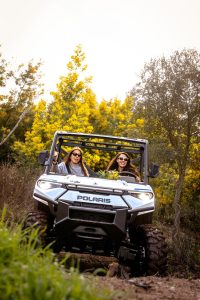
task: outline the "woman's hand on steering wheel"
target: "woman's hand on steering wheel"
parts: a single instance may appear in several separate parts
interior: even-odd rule
[[[127,176],[134,177],[136,182],[140,182],[141,181],[140,177],[133,173],[128,171],[122,171],[120,172],[119,173],[119,177],[120,175],[123,176]]]
[[[118,175],[124,176],[128,176],[136,178],[137,177],[134,173],[127,171],[122,171],[118,173],[120,174]]]

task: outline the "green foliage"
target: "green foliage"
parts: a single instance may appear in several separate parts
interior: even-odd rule
[[[175,187],[175,183],[177,180],[177,175],[173,168],[171,167],[169,163],[166,163],[160,166],[159,175],[157,178],[152,179],[150,183],[152,186],[154,190],[156,197],[156,211],[154,215],[155,219],[162,220],[162,223],[168,224],[172,224],[173,222],[173,213],[174,215],[173,206],[174,193]]]
[[[114,171],[106,171],[100,170],[98,173],[99,177],[109,179],[115,180],[119,179],[119,175],[118,171],[112,170]]]
[[[164,205],[171,204],[173,203],[174,191],[174,184],[177,180],[177,175],[173,169],[169,164],[163,164],[160,168],[159,175],[157,178],[153,179],[152,184],[153,182],[155,192],[156,194],[157,201],[158,201],[160,205]]]
[[[190,164],[186,170],[185,182],[183,188],[182,195],[180,203],[181,209],[181,225],[191,230],[196,231],[200,231],[200,218],[199,214],[200,204],[200,189],[199,191],[200,183],[200,171],[198,163],[193,166],[192,159],[192,153],[190,154],[191,160]],[[165,162],[160,168],[159,176],[151,181],[154,191],[156,195],[157,204],[156,211],[156,218],[167,224],[172,224],[174,212],[173,207],[173,202],[175,190],[175,184],[177,181],[178,175],[173,167],[169,164]]]
[[[186,171],[185,181],[184,188],[182,195],[182,214],[181,221],[182,223],[185,227],[198,232],[200,231],[200,213],[199,215],[200,207],[200,167],[199,163],[200,159],[200,144],[196,143],[193,143],[190,152],[190,162],[189,166]]]
[[[3,142],[4,140],[12,130],[19,120],[23,112],[26,110],[26,114],[10,137],[6,142],[2,144],[0,151],[1,160],[13,159],[12,146],[13,142],[17,139],[23,142],[25,133],[31,126],[33,119],[33,112],[34,106],[33,102],[34,98],[42,92],[42,84],[40,83],[41,77],[40,70],[41,62],[37,63],[29,62],[27,65],[23,64],[19,65],[16,69],[7,62],[2,58],[2,54],[0,54],[0,85],[1,89],[0,100],[0,142]]]
[[[136,97],[137,108],[145,119],[145,126],[155,135],[163,135],[171,145],[175,151],[174,153],[180,172],[184,172],[184,169],[187,163],[189,148],[198,130],[200,111],[199,91],[200,87],[199,74],[200,76],[200,54],[194,50],[183,50],[181,51],[176,51],[168,58],[163,57],[158,59],[152,59],[149,63],[144,66],[144,69],[141,73],[140,81],[132,91],[132,95]]]
[[[94,287],[91,286],[83,276],[79,275],[78,271],[72,268],[68,270],[64,270],[62,263],[57,261],[52,253],[49,249],[36,248],[34,247],[37,231],[33,230],[33,231],[24,232],[21,230],[21,226],[9,226],[4,223],[4,215],[3,213],[0,223],[0,295],[3,295],[3,300],[8,300],[12,299],[19,300],[23,299],[26,300],[44,300],[51,299],[64,300],[62,299],[77,300],[85,299],[98,300],[109,299],[105,291],[97,292]],[[27,234],[29,234],[29,238],[27,242]]]
[[[141,114],[145,121],[145,128],[150,135],[154,135],[158,141],[163,139],[163,156],[169,149],[173,159],[168,161],[176,174],[177,178],[174,182],[174,195],[173,199],[174,211],[174,229],[173,236],[175,248],[177,252],[177,259],[181,259],[180,245],[181,243],[180,237],[181,205],[181,197],[184,191],[184,184],[186,171],[189,167],[189,155],[192,144],[196,143],[199,131],[200,113],[200,97],[199,93],[200,87],[200,54],[195,50],[186,50],[176,51],[168,58],[163,57],[156,59],[152,59],[149,63],[145,64],[144,68],[141,73],[140,80],[130,94],[136,98],[136,108]]]

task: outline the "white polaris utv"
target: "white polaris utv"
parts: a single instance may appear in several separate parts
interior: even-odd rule
[[[44,172],[38,179],[35,186],[33,196],[35,203],[35,210],[29,213],[24,226],[29,228],[35,224],[41,228],[40,239],[44,245],[53,242],[53,248],[56,253],[62,250],[79,253],[90,253],[94,255],[111,256],[116,257],[121,262],[128,265],[133,271],[142,274],[163,274],[166,270],[166,246],[165,239],[161,231],[152,225],[152,217],[155,207],[155,195],[148,181],[150,177],[155,177],[158,172],[158,165],[152,164],[150,170],[148,164],[148,140],[94,134],[76,133],[60,131],[55,133],[50,152],[42,151],[39,157],[39,162],[46,167]],[[86,153],[93,154],[97,153],[103,158],[107,152],[110,158],[114,157],[118,152],[127,152],[139,171],[141,178],[141,182],[136,182],[134,175],[128,172],[121,172],[116,180],[101,177],[100,173],[97,165],[89,177],[82,177],[70,174],[64,175],[52,171],[52,166],[55,150],[58,154],[59,163],[72,148],[78,146]]]

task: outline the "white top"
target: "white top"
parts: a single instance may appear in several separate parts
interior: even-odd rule
[[[71,161],[69,165],[69,166],[71,173],[71,174],[79,176],[85,176],[85,174],[83,172],[80,164],[73,164]],[[67,170],[65,162],[62,162],[58,164],[58,173],[63,174],[69,174],[68,170]]]

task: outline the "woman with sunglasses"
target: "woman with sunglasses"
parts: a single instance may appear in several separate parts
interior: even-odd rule
[[[136,180],[136,182],[137,182],[141,181],[139,172],[137,171],[136,167],[132,164],[131,163],[130,156],[125,152],[119,152],[110,162],[107,168],[107,171],[115,170],[119,172],[119,173],[124,172],[128,172],[132,173]]]
[[[53,170],[61,174],[71,174],[79,176],[89,176],[89,173],[82,159],[82,150],[78,147],[74,147],[68,154],[64,159],[63,162],[59,163],[56,167],[54,166]],[[52,163],[55,164],[57,163]]]

